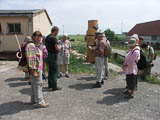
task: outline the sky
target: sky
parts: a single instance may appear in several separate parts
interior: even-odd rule
[[[8,10],[15,9],[46,9],[52,21],[52,23],[60,28],[60,34],[64,33],[63,32],[63,25],[65,33],[70,34],[86,34],[86,32],[88,28],[88,20],[98,20],[99,30],[103,31],[109,28],[117,34],[119,34],[123,32],[127,32],[137,24],[140,23],[157,20],[160,20],[160,12],[159,14],[160,6],[160,0],[0,0],[0,9],[10,9]]]

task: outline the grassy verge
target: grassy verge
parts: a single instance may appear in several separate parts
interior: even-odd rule
[[[86,54],[86,47],[85,36],[83,35],[70,35],[69,38],[71,41],[72,46],[72,50],[76,50],[78,52],[82,54]],[[73,40],[75,41],[72,41]]]
[[[118,67],[122,67],[122,66],[124,62],[124,57],[118,55],[118,54],[114,54],[109,58],[109,62],[113,63],[114,64],[120,66]]]
[[[128,49],[128,47],[124,46],[112,46],[113,49],[115,49],[127,51]]]
[[[76,58],[76,56],[72,54],[71,54],[70,58],[69,71],[71,73],[95,73],[95,69],[92,65],[88,64],[84,64],[85,62],[85,60],[81,58]]]
[[[147,82],[152,84],[156,84],[160,85],[160,80],[159,80],[157,75],[143,76],[145,75],[139,75],[140,82],[141,81]]]

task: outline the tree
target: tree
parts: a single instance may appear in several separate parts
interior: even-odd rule
[[[104,33],[106,36],[108,40],[115,40],[115,35],[114,31],[112,31],[109,29],[108,29],[104,31]]]

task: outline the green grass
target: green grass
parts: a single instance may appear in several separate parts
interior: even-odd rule
[[[117,54],[111,54],[113,55],[109,58],[109,62],[113,63],[114,64],[120,66],[118,67],[122,67],[122,66],[124,62],[124,57],[120,56]]]
[[[160,85],[160,81],[156,75],[152,75],[144,77],[146,76],[143,75],[139,75],[140,81],[142,81],[147,82],[152,84],[156,84]]]
[[[86,54],[86,43],[84,39],[85,39],[85,35],[70,35],[69,38],[70,40],[74,39],[76,41],[71,41],[72,46],[72,50],[75,50],[82,54]]]
[[[85,41],[85,35],[69,35],[68,38],[69,36],[69,40],[74,39],[76,41],[86,42]]]
[[[128,49],[128,47],[126,46],[112,46],[113,49],[115,49],[127,51]]]
[[[115,34],[115,38],[116,37],[118,41],[125,41],[126,40],[126,36],[121,34]]]
[[[93,68],[93,66],[89,64],[84,64],[85,62],[86,61],[82,58],[76,58],[76,56],[72,54],[71,54],[70,58],[69,71],[71,73],[95,73],[95,68]]]
[[[157,56],[160,56],[160,50],[156,50]]]

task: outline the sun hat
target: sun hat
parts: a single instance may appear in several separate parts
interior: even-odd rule
[[[132,38],[128,40],[128,45],[129,47],[136,46],[137,45],[136,40],[135,38]]]
[[[138,34],[133,34],[131,37],[131,38],[135,38],[137,42],[139,39],[139,38]]]

